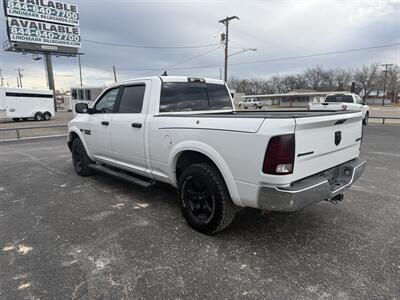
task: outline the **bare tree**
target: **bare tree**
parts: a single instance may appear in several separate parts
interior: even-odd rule
[[[378,71],[379,65],[380,64],[374,63],[370,65],[365,65],[360,68],[356,69],[354,72],[354,80],[358,86],[359,89],[363,94],[364,101],[377,86],[377,81],[379,77]]]
[[[341,91],[345,90],[350,84],[352,76],[352,73],[350,69],[344,69],[338,68],[334,70],[333,71],[334,89]]]
[[[393,94],[393,103],[397,103],[397,94],[399,93],[400,89],[400,67],[399,65],[395,65],[388,69],[387,80],[387,91]]]
[[[316,67],[309,69],[306,70],[303,74],[306,81],[308,87],[314,90],[319,90],[322,88],[324,80],[324,71],[321,66],[317,65]]]
[[[272,89],[273,93],[283,93],[288,92],[288,90],[283,81],[284,81],[279,75],[275,75],[273,76],[272,76],[269,82]]]

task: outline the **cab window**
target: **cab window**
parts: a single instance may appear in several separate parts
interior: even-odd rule
[[[106,92],[96,104],[95,107],[95,113],[112,113],[113,111],[115,102],[118,94],[119,88],[115,88]]]
[[[121,98],[118,110],[119,113],[141,113],[143,104],[145,89],[145,85],[143,84],[139,84],[141,85],[128,86],[124,87],[121,97]]]

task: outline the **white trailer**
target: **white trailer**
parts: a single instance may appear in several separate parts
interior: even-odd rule
[[[0,87],[0,118],[7,118],[12,119],[15,121],[25,121],[31,118],[37,121],[41,121],[43,120],[48,121],[55,115],[54,108],[54,102],[53,91],[49,90],[40,90],[16,88]]]
[[[72,97],[70,95],[67,95],[63,97],[64,105],[64,110],[70,112],[74,111],[73,110],[73,108]]]
[[[72,97],[71,106],[71,111],[73,111],[74,115],[76,115],[75,106],[78,103],[86,103],[90,107],[92,106],[94,102],[101,93],[103,91],[104,87],[71,87],[71,99]]]

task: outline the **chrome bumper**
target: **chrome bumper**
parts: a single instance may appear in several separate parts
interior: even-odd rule
[[[325,200],[329,200],[341,194],[353,184],[363,173],[366,165],[366,161],[358,158],[337,166],[328,170],[302,180],[293,183],[288,187],[274,187],[262,186],[259,191],[258,198],[258,204],[259,208],[275,211],[296,211],[315,203]]]

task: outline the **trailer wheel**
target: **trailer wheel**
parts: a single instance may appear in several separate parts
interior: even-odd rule
[[[223,178],[218,169],[214,166],[208,163],[199,163],[186,167],[179,178],[178,187],[178,191],[180,207],[184,217],[189,225],[196,230],[205,234],[213,234],[226,228],[233,220],[236,212],[236,208],[231,199],[227,188]]]
[[[45,121],[49,121],[51,118],[51,113],[49,112],[45,112],[43,115],[43,120]]]
[[[34,116],[34,120],[37,121],[42,121],[43,120],[43,116],[42,113],[38,112],[36,112]]]

